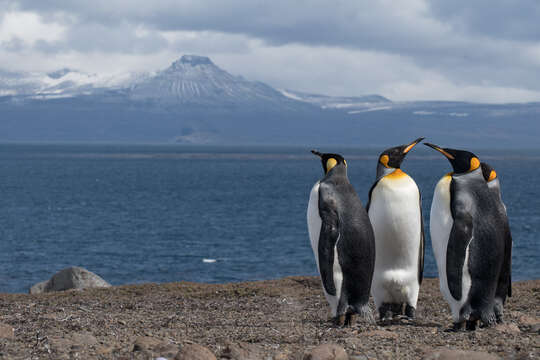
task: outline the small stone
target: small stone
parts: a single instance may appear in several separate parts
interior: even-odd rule
[[[57,336],[49,338],[49,342],[52,348],[58,351],[63,351],[67,349],[79,350],[93,346],[98,345],[98,341],[93,335],[88,332],[77,333],[67,334],[66,336],[62,337]]]
[[[530,328],[530,332],[535,333],[536,333],[540,334],[540,323],[536,323],[538,324],[531,325]]]
[[[222,350],[221,358],[225,359],[236,360],[254,360],[261,359],[264,357],[260,349],[255,345],[242,342],[235,343],[227,342],[223,351]]]
[[[540,319],[536,317],[532,316],[523,315],[519,317],[519,320],[518,320],[521,325],[527,326],[531,326],[535,325],[540,324]]]
[[[43,293],[48,282],[49,281],[45,281],[37,283],[30,287],[29,292],[31,294],[36,294]]]
[[[159,340],[151,337],[144,336],[143,336],[136,338],[136,339],[133,346],[133,352],[142,351],[148,351],[162,344],[163,343]]]
[[[15,337],[14,333],[14,329],[12,326],[2,323],[0,323],[0,338],[3,339],[14,339]]]
[[[159,354],[159,356],[170,359],[174,358],[175,356],[179,351],[179,346],[174,344],[168,343],[170,344],[162,344],[154,348],[154,353]]]
[[[516,334],[521,332],[518,326],[514,324],[508,323],[504,324],[500,324],[495,327],[496,330],[501,332],[510,334],[512,333]]]
[[[59,352],[64,351],[67,349],[71,349],[73,343],[70,339],[62,337],[55,337],[57,336],[48,338],[48,342],[53,350],[55,350]]]
[[[384,330],[371,330],[373,331],[369,331],[361,333],[362,336],[371,337],[376,337],[388,339],[395,339],[399,337],[400,336],[396,333],[390,331]]]
[[[110,355],[114,351],[114,347],[105,345],[97,345],[95,349],[96,353],[99,355],[106,356]]]
[[[425,355],[423,359],[426,360],[497,360],[501,359],[498,356],[484,352],[474,351],[455,350],[453,349],[442,348],[440,349],[436,349],[432,352]]]
[[[290,355],[288,353],[282,352],[273,356],[272,360],[286,360],[290,359]]]
[[[348,360],[349,358],[343,347],[336,344],[323,344],[316,347],[310,351],[304,354],[303,360]]]
[[[74,333],[70,335],[70,337],[73,343],[78,345],[89,346],[97,345],[98,344],[98,340],[91,334],[87,332],[84,332],[80,333]]]
[[[207,348],[197,344],[187,344],[183,346],[179,352],[178,352],[174,358],[174,360],[217,360],[213,353]]]

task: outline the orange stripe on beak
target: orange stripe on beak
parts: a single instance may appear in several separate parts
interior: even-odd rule
[[[454,160],[455,158],[455,157],[436,145],[429,143],[424,143],[425,145],[430,147],[440,152],[446,157],[451,160]]]
[[[411,143],[403,150],[403,154],[407,154],[411,149],[424,139],[424,137],[422,137],[415,140]]]

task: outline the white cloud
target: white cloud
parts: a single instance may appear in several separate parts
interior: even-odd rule
[[[47,42],[54,42],[63,39],[66,31],[66,28],[60,24],[52,22],[45,22],[38,14],[30,12],[22,12],[14,11],[4,13],[0,19],[0,44],[4,42],[9,42],[15,40],[20,40],[29,45],[33,45],[40,40]]]
[[[91,72],[106,72],[154,70],[168,66],[173,60],[186,53],[210,56],[216,64],[235,74],[266,82],[275,87],[335,95],[358,95],[378,93],[394,100],[433,99],[498,102],[517,101],[540,101],[540,44],[536,14],[540,14],[540,5],[537,1],[527,0],[522,4],[493,4],[484,0],[475,3],[416,0],[397,2],[389,0],[369,1],[336,0],[332,2],[317,0],[307,2],[232,0],[225,2],[214,0],[160,0],[152,1],[98,0],[90,2],[59,0],[44,1],[0,0],[0,60],[5,70],[52,70],[67,66]]]

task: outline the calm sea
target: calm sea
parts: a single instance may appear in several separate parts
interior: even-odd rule
[[[306,208],[311,186],[323,175],[320,161],[305,148],[265,147],[204,147],[135,145],[38,145],[0,144],[0,292],[26,292],[32,284],[45,280],[60,269],[73,265],[85,267],[115,285],[128,283],[190,281],[215,283],[276,278],[292,275],[313,275],[317,273],[307,233]],[[514,240],[513,257],[513,280],[540,278],[540,186],[540,151],[483,151],[475,153],[496,168],[501,180],[503,197],[507,207]],[[429,210],[434,187],[439,178],[450,170],[450,164],[442,156],[419,145],[404,162],[403,169],[415,179],[422,191],[427,240],[425,276],[432,277],[437,275],[429,237]],[[378,149],[354,149],[320,148],[321,151],[341,152],[348,161],[350,179],[365,204],[375,173]]]

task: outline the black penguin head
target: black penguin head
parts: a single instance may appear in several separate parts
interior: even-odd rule
[[[480,161],[476,155],[470,152],[464,150],[460,150],[447,148],[442,148],[436,145],[428,143],[424,143],[425,145],[430,147],[438,151],[444,155],[448,159],[452,166],[455,174],[460,174],[465,173],[476,170],[480,167]]]
[[[381,154],[379,158],[379,163],[383,165],[384,167],[389,168],[400,168],[402,162],[409,151],[416,145],[424,139],[424,137],[421,137],[408,144],[403,145],[394,147],[387,149],[383,152]]]
[[[315,150],[311,150],[312,153],[320,157],[325,174],[326,174],[331,170],[337,165],[340,164],[344,164],[345,167],[347,167],[347,164],[345,160],[342,156],[338,154],[326,153],[321,153]]]
[[[481,167],[484,179],[488,182],[495,180],[497,178],[497,174],[493,168],[488,164],[484,162],[481,162]]]

